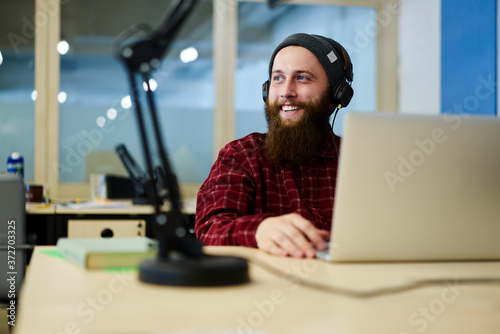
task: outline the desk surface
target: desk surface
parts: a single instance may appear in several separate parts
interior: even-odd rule
[[[101,215],[108,214],[129,214],[133,215],[138,214],[142,214],[146,215],[154,213],[154,207],[151,205],[134,205],[129,201],[111,201],[107,203],[91,203],[91,202],[72,204],[51,204],[47,205],[40,203],[26,203],[26,212],[29,214],[97,214]],[[182,211],[187,214],[194,214],[196,207],[196,198],[184,200]],[[164,210],[168,210],[168,203],[164,206]]]
[[[36,247],[22,290],[14,334],[35,333],[141,333],[209,333],[393,333],[398,334],[421,333],[496,333],[500,333],[500,262],[384,264],[333,264],[317,260],[282,258],[271,256],[258,250],[239,247],[206,247],[207,253],[240,255],[249,259],[251,282],[241,286],[202,288],[170,287],[150,285],[138,281],[136,271],[86,271],[56,256],[55,247]]]

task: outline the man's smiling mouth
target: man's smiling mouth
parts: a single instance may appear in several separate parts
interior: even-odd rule
[[[297,106],[287,105],[283,105],[282,108],[283,111],[286,112],[291,112],[295,111],[299,109],[301,109],[301,108]]]

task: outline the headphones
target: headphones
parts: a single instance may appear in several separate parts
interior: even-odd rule
[[[333,45],[327,42],[318,36],[310,35],[329,49],[333,51],[337,58],[343,60],[344,66],[335,61],[337,63],[338,71],[343,74],[343,78],[334,83],[331,90],[331,102],[334,107],[342,108],[347,106],[353,97],[354,92],[351,85],[353,78],[353,67],[349,56],[346,50],[338,43],[330,39],[327,40],[334,43]],[[268,98],[271,82],[268,80],[262,84],[262,97],[265,103]]]

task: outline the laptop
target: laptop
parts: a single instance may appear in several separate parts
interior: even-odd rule
[[[351,113],[346,114],[340,156],[332,230],[329,251],[329,260],[337,262],[496,260],[500,260],[500,118],[451,114],[438,116],[379,113]]]

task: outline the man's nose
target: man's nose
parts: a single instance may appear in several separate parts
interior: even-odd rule
[[[296,86],[293,80],[289,79],[288,79],[283,83],[282,88],[282,90],[280,96],[282,98],[283,98],[287,99],[291,97],[295,97],[297,94],[296,90]]]

